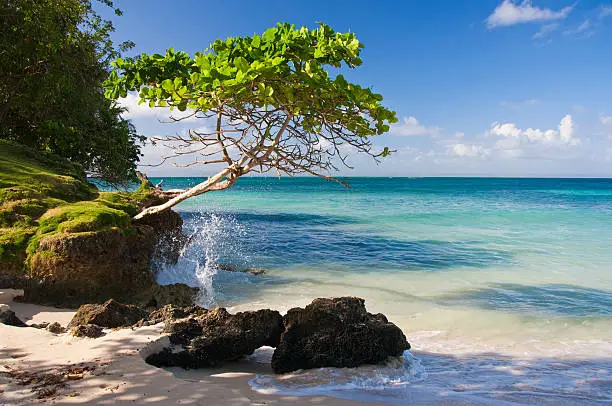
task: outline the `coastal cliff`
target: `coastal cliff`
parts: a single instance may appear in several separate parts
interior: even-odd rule
[[[92,301],[103,301],[111,297],[148,306],[160,306],[170,302],[177,304],[189,304],[197,291],[184,285],[159,286],[150,267],[153,260],[176,261],[182,240],[182,220],[176,212],[168,211],[134,222],[131,218],[146,205],[158,202],[154,189],[144,184],[135,192],[103,192],[88,182],[83,171],[77,166],[59,157],[0,140],[0,285],[23,288],[25,301],[72,307]]]

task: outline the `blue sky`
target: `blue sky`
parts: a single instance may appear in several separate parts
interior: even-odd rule
[[[331,25],[336,31],[354,31],[364,45],[362,66],[345,75],[351,80],[383,94],[387,106],[397,111],[400,122],[386,135],[376,138],[376,145],[394,147],[398,151],[379,167],[364,157],[351,157],[355,170],[342,171],[342,175],[405,176],[474,175],[483,176],[612,176],[612,0],[567,0],[393,1],[364,2],[348,1],[269,1],[251,2],[122,0],[115,3],[125,14],[115,20],[117,41],[132,40],[137,46],[130,54],[164,52],[169,46],[192,53],[205,49],[214,39],[259,33],[281,21],[314,27],[319,20]],[[129,116],[142,134],[149,136],[171,134],[185,130],[185,126],[199,126],[196,121],[179,125],[159,124],[163,112],[135,106],[135,96],[122,101],[130,110]],[[211,175],[211,169],[202,167],[178,168],[142,168],[152,176],[183,176]],[[162,151],[147,145],[143,162],[155,163]]]

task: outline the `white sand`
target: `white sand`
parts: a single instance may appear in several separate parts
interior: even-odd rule
[[[85,373],[83,379],[67,382],[67,387],[61,389],[55,397],[39,400],[31,385],[21,386],[5,375],[0,375],[0,405],[35,404],[95,404],[99,405],[146,404],[257,405],[347,405],[355,402],[326,397],[301,397],[264,395],[252,391],[248,383],[257,373],[270,373],[270,366],[249,366],[249,370],[245,370],[245,364],[238,363],[222,369],[198,371],[197,378],[190,377],[181,371],[171,372],[146,364],[143,357],[159,344],[161,325],[133,329],[108,330],[105,336],[95,339],[73,337],[67,334],[56,335],[40,329],[12,327],[0,324],[0,372],[20,370],[29,372],[42,371],[56,371],[72,364],[84,363],[96,365],[96,369],[91,373]],[[7,290],[0,293],[0,303],[7,303],[26,324],[57,321],[65,327],[73,316],[74,311],[13,302],[12,297],[21,292]],[[185,379],[176,376],[185,374]]]

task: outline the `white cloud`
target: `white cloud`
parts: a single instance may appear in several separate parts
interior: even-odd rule
[[[600,117],[600,123],[604,125],[612,125],[612,115],[603,115],[603,113]]]
[[[498,27],[516,25],[514,24],[544,21],[552,21],[566,18],[568,14],[572,11],[573,6],[569,6],[557,11],[546,8],[541,8],[532,5],[531,0],[523,0],[520,4],[510,0],[504,0],[485,21],[489,29]]]
[[[411,116],[409,117],[404,117],[402,123],[394,125],[391,129],[391,133],[395,135],[402,136],[421,136],[426,135],[437,136],[441,133],[441,128],[436,126],[425,126],[420,123],[415,117]]]
[[[483,146],[475,144],[471,144],[457,143],[452,146],[450,151],[452,155],[460,157],[478,157],[483,158],[490,154],[490,150],[484,148]]]
[[[541,26],[539,31],[535,33],[531,38],[535,39],[543,38],[549,35],[558,29],[560,24],[558,23],[552,23],[550,24],[546,24]]]
[[[127,109],[127,112],[123,113],[123,116],[128,119],[145,118],[155,118],[159,120],[170,120],[170,117],[176,118],[188,117],[181,121],[190,121],[197,119],[194,115],[192,118],[193,110],[188,110],[184,112],[177,110],[171,110],[167,107],[149,107],[147,103],[139,104],[138,103],[140,99],[136,93],[130,91],[126,98],[118,99],[118,104]]]
[[[524,130],[519,128],[513,123],[500,123],[496,122],[492,124],[491,128],[485,135],[509,138],[513,138],[519,141],[519,143],[549,143],[566,144],[572,146],[580,144],[580,139],[574,137],[574,123],[572,117],[568,113],[561,121],[557,129],[549,129],[545,130],[529,128]]]

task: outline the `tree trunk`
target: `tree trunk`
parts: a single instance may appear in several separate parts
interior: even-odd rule
[[[168,209],[187,199],[207,192],[213,190],[222,190],[227,188],[233,184],[235,180],[235,178],[223,180],[224,177],[228,176],[232,172],[232,168],[228,167],[222,171],[203,182],[179,194],[165,203],[157,206],[152,206],[145,209],[132,218],[135,220],[140,219],[148,215],[158,213]]]

